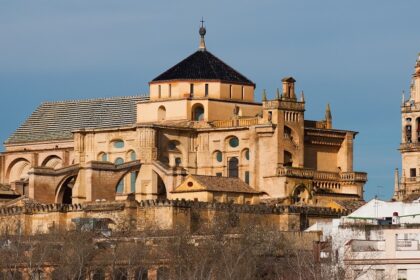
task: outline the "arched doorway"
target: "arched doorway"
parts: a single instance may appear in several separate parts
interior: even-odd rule
[[[229,159],[228,164],[228,177],[232,177],[237,178],[239,174],[238,169],[239,161],[237,157],[233,157]]]
[[[71,176],[65,180],[59,189],[59,190],[56,201],[58,202],[56,203],[67,204],[71,204],[73,203],[72,199],[73,193],[73,188],[75,184],[76,180],[76,176]]]
[[[200,104],[196,104],[193,108],[193,121],[200,121],[204,120],[204,107]]]

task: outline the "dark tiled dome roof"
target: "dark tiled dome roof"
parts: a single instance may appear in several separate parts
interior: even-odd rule
[[[242,84],[256,86],[253,82],[241,74],[208,51],[204,50],[199,50],[194,53],[180,62],[152,80],[152,83],[155,82],[177,80],[201,80],[218,81],[230,83]]]

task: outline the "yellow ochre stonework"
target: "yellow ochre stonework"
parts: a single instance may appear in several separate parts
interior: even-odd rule
[[[163,199],[179,199],[196,200],[208,203],[216,202],[242,204],[272,203],[276,205],[307,205],[340,209],[340,201],[363,201],[363,188],[368,175],[353,170],[353,141],[357,132],[333,128],[331,109],[327,106],[325,119],[318,121],[306,120],[304,94],[297,95],[295,78],[287,77],[282,80],[282,90],[277,92],[275,99],[268,100],[264,91],[262,102],[255,101],[255,84],[211,53],[206,49],[203,34],[199,50],[151,81],[149,94],[145,96],[121,97],[44,103],[5,141],[5,150],[0,156],[0,183],[11,199],[22,196],[41,204],[77,204],[126,200],[131,193],[137,201]],[[190,182],[196,186],[187,187]]]

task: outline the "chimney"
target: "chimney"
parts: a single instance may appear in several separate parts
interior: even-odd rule
[[[283,96],[287,98],[296,99],[295,90],[295,84],[296,80],[292,77],[287,77],[282,79],[283,89]]]

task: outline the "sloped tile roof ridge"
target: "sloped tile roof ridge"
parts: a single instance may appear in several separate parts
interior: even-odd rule
[[[70,140],[73,136],[72,131],[80,129],[93,128],[115,128],[135,124],[136,120],[136,102],[148,99],[148,96],[126,96],[102,98],[74,100],[50,102],[45,102],[38,106],[28,118],[14,132],[5,142],[5,144],[11,144],[41,142],[55,140]]]
[[[99,101],[108,101],[112,100],[129,99],[134,99],[138,98],[143,99],[149,99],[149,95],[147,94],[138,94],[140,95],[122,96],[102,97],[95,98],[79,99],[60,100],[54,101],[43,101],[40,105],[40,106],[44,105],[70,103],[90,102]]]

